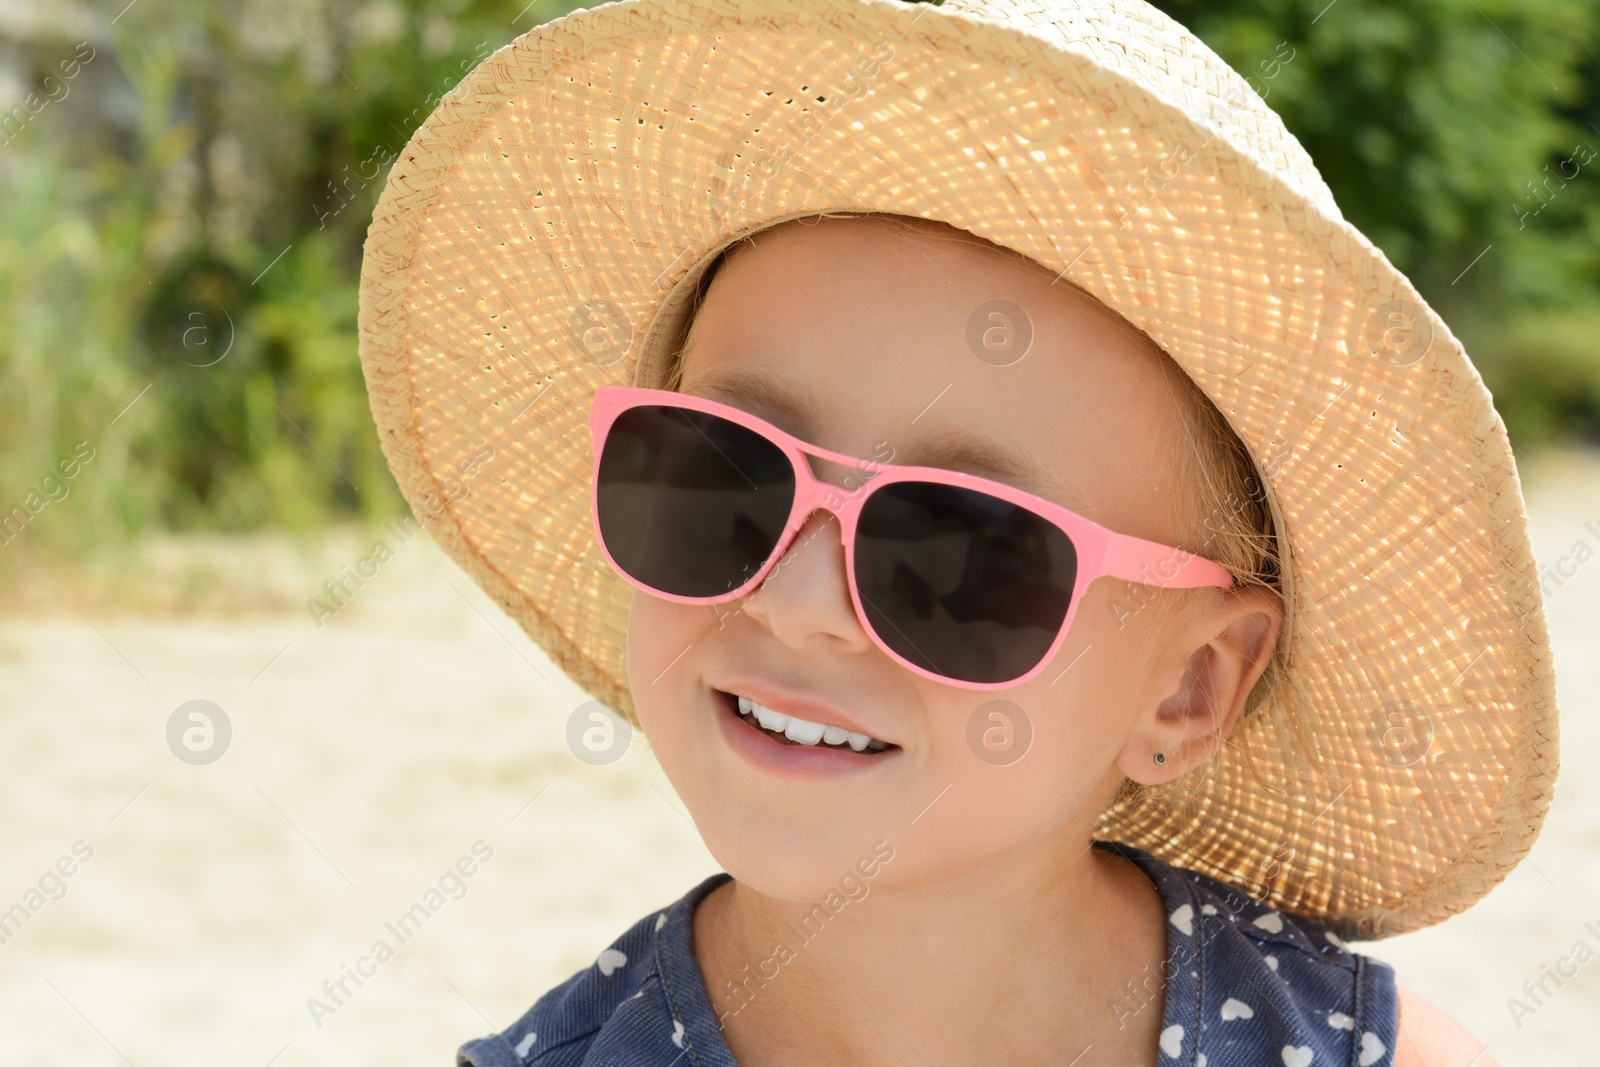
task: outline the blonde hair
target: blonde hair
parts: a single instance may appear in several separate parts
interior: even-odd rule
[[[1223,565],[1239,588],[1261,587],[1282,596],[1282,569],[1276,524],[1267,499],[1268,488],[1251,453],[1218,408],[1191,377],[1149,335],[1081,287],[1061,278],[1113,318],[1168,376],[1180,396],[1181,418],[1172,431],[1181,461],[1179,484],[1189,488],[1177,506],[1187,533],[1173,545]],[[897,230],[905,223],[931,239],[981,245],[1019,259],[1039,270],[1048,270],[1025,254],[939,220],[877,212],[821,213],[776,224],[813,225],[823,217],[865,219],[886,223]],[[1146,786],[1125,778],[1112,805],[1147,799],[1168,808],[1190,800],[1204,788],[1229,739],[1224,738],[1210,760],[1165,786]],[[754,232],[722,249],[701,274],[660,388],[681,389],[684,355],[693,337],[699,309],[720,267],[737,248],[753,241]],[[1281,634],[1265,668],[1248,695],[1232,732],[1267,705],[1288,706],[1277,698],[1287,676],[1286,647]],[[1147,631],[1146,641],[1159,640],[1158,631]]]
[[[1213,402],[1186,372],[1147,334],[1118,316],[1139,343],[1155,356],[1182,398],[1180,420],[1173,433],[1188,446],[1175,449],[1180,459],[1179,485],[1185,487],[1186,535],[1176,546],[1223,565],[1234,580],[1236,589],[1263,588],[1283,598],[1283,568],[1275,519],[1267,498],[1268,487],[1251,452]],[[1248,693],[1238,718],[1208,761],[1165,786],[1145,786],[1126,779],[1116,801],[1121,802],[1149,800],[1169,809],[1190,801],[1207,786],[1224,749],[1244,722],[1272,707],[1287,715],[1288,702],[1281,699],[1287,672],[1285,630],[1281,630],[1262,673]],[[1294,736],[1294,723],[1280,736]]]

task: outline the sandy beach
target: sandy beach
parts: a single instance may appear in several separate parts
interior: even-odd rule
[[[0,944],[0,1065],[238,1064],[249,1067],[384,1063],[449,1064],[461,1041],[502,1028],[631,924],[718,869],[640,736],[616,762],[598,767],[575,758],[566,741],[569,717],[588,700],[424,535],[403,543],[347,605],[318,624],[304,602],[370,550],[375,535],[341,531],[306,556],[268,542],[178,544],[120,587],[159,599],[179,581],[173,568],[204,564],[199,601],[224,604],[228,587],[268,590],[237,605],[171,614],[121,609],[91,583],[38,580],[0,616],[0,913],[20,903],[26,915]],[[1544,833],[1528,860],[1473,910],[1428,930],[1357,948],[1396,964],[1401,981],[1469,1024],[1504,1065],[1590,1067],[1600,1004],[1600,960],[1572,963],[1577,941],[1600,951],[1600,782],[1586,765],[1600,750],[1600,565],[1573,546],[1599,543],[1600,454],[1561,454],[1522,466],[1540,566],[1584,554],[1548,597],[1563,720],[1563,776]],[[199,699],[223,709],[231,736],[214,762],[180,760],[167,741],[174,709]],[[335,1005],[324,989],[365,958],[366,977]],[[1545,976],[1547,994],[1534,1005],[1523,988]]]

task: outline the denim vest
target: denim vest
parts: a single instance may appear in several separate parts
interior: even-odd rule
[[[1397,994],[1391,966],[1352,951],[1313,920],[1263,906],[1236,889],[1201,874],[1172,866],[1137,848],[1098,840],[1094,846],[1123,856],[1140,867],[1158,887],[1168,915],[1166,958],[1161,972],[1137,986],[1130,983],[1113,1009],[1119,1023],[1160,996],[1164,978],[1165,998],[1156,1067],[1389,1067],[1397,1031]],[[542,996],[525,1015],[500,1034],[467,1042],[458,1052],[457,1067],[735,1067],[692,950],[691,917],[699,900],[731,877],[719,871],[665,909],[641,919],[600,953],[596,961]]]

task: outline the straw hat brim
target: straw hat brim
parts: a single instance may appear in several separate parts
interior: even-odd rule
[[[393,166],[370,227],[361,277],[360,355],[383,448],[399,484],[437,541],[580,686],[636,723],[624,663],[631,588],[609,570],[589,524],[589,398],[600,384],[650,384],[663,367],[697,272],[735,237],[781,219],[826,211],[884,211],[938,219],[1022,252],[1096,296],[1151,336],[1211,397],[1253,453],[1269,487],[1290,575],[1283,697],[1239,725],[1199,797],[1179,810],[1127,799],[1104,813],[1099,833],[1239,886],[1276,906],[1316,918],[1348,937],[1379,938],[1439,921],[1477,901],[1525,855],[1543,822],[1558,764],[1553,669],[1520,486],[1504,427],[1462,345],[1383,254],[1344,220],[1308,156],[1246,82],[1186,30],[1143,3],[952,0],[939,7],[885,0],[632,0],[588,9],[535,28],[482,62],[427,118]]]

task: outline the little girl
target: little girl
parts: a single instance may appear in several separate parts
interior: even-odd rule
[[[1490,1065],[1495,1060],[1468,1032],[1340,938],[1382,936],[1441,920],[1484,894],[1530,846],[1555,773],[1548,651],[1505,432],[1459,345],[1399,274],[1343,221],[1298,145],[1205,46],[1142,3],[850,0],[714,3],[632,0],[556,20],[494,55],[430,117],[391,175],[370,235],[363,279],[362,359],[390,463],[410,499],[488,436],[514,463],[429,528],[575,680],[638,726],[724,869],[630,928],[502,1033],[463,1045],[460,1064],[794,1065],[799,1064]],[[1426,702],[1430,684],[1466,696],[1449,715]]]

